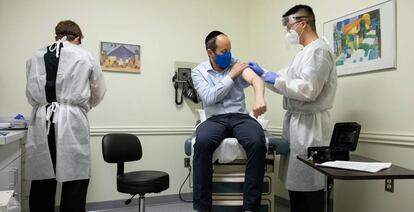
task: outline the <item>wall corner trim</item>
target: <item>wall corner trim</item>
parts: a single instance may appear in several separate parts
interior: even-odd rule
[[[138,135],[147,135],[151,136],[162,135],[192,135],[194,128],[193,126],[102,126],[100,127],[91,127],[90,132],[90,136],[102,136],[109,133],[128,133]],[[359,142],[363,143],[378,144],[398,146],[414,147],[414,134],[408,133],[377,132],[369,131],[364,131],[360,133]],[[282,136],[282,127],[272,126],[267,129],[271,134],[278,136]]]

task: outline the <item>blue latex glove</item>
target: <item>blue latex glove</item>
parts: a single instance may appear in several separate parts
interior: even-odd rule
[[[264,73],[264,71],[257,63],[250,61],[248,64],[251,69],[259,76],[261,77]]]
[[[25,120],[24,116],[21,114],[17,114],[14,118],[14,119],[19,120]]]
[[[274,85],[276,80],[279,76],[277,73],[270,71],[266,73],[264,77],[264,81],[267,83]]]

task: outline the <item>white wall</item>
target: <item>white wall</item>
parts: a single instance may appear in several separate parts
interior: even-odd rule
[[[396,2],[397,54],[397,69],[369,73],[339,78],[336,98],[332,114],[335,122],[346,121],[356,121],[362,124],[362,131],[359,144],[356,153],[380,160],[389,161],[407,168],[414,169],[412,160],[414,141],[414,124],[412,124],[414,103],[413,93],[414,89],[412,65],[412,50],[414,46],[411,38],[414,31],[410,20],[414,20],[413,12],[414,2],[407,0],[400,0]],[[277,70],[288,64],[296,52],[298,48],[288,46],[284,38],[286,31],[280,22],[282,14],[296,4],[307,4],[313,7],[316,17],[317,30],[321,36],[323,30],[322,23],[381,2],[383,0],[375,0],[363,1],[351,0],[329,1],[319,0],[285,1],[259,0],[249,2],[252,14],[250,21],[250,51],[248,55],[270,70]],[[399,211],[405,212],[414,210],[412,202],[412,192],[414,188],[414,180],[396,180],[394,193],[384,192],[384,180],[377,181],[336,181],[335,204],[335,211],[350,212],[374,211],[379,212]],[[266,115],[271,121],[271,125],[277,129],[281,126],[284,111],[281,110],[282,98],[278,95],[267,91],[267,98],[271,111]],[[278,187],[279,194],[286,197],[286,193],[283,189]]]
[[[355,0],[326,1],[320,0],[289,1],[275,0],[207,0],[159,0],[145,1],[141,0],[109,1],[46,1],[0,0],[0,65],[0,89],[2,96],[0,103],[0,115],[10,115],[18,113],[29,114],[30,109],[24,97],[25,75],[25,60],[37,49],[53,41],[53,29],[57,22],[64,19],[72,19],[78,22],[84,33],[83,46],[97,56],[99,51],[99,41],[107,41],[140,44],[142,48],[142,74],[125,74],[104,72],[108,88],[104,103],[89,113],[92,136],[92,175],[87,202],[121,199],[127,197],[115,191],[115,166],[104,163],[101,154],[100,140],[103,134],[114,131],[123,131],[138,134],[144,147],[143,161],[127,165],[127,170],[146,169],[157,169],[169,172],[171,177],[170,189],[160,194],[176,194],[181,183],[187,174],[183,166],[183,141],[189,134],[196,118],[194,110],[199,107],[186,101],[183,107],[177,108],[174,103],[174,92],[171,81],[175,61],[199,62],[206,59],[203,42],[205,36],[210,30],[219,29],[228,34],[233,42],[233,55],[244,60],[253,59],[272,71],[284,66],[292,59],[298,48],[289,46],[284,40],[285,30],[280,23],[280,16],[295,4],[302,3],[311,5],[316,13],[318,31],[322,34],[322,23],[335,18],[380,2],[376,0],[359,1]],[[386,160],[414,170],[411,160],[414,143],[413,107],[414,75],[410,65],[413,28],[410,20],[414,20],[412,10],[414,3],[409,0],[399,0],[397,4],[397,69],[339,78],[337,94],[333,112],[334,121],[356,121],[362,124],[363,130],[357,153],[381,160]],[[413,211],[414,207],[410,202],[414,185],[414,180],[397,180],[394,194],[383,192],[384,181],[338,181],[336,193],[336,211],[380,211]],[[279,134],[284,112],[281,108],[281,97],[271,92],[267,92],[268,109],[267,117],[270,121],[271,131]],[[277,186],[278,195],[287,196],[282,186]]]
[[[83,46],[97,56],[99,52],[99,41],[107,41],[136,44],[141,45],[142,74],[128,74],[104,72],[108,89],[104,100],[101,105],[89,113],[92,137],[91,141],[92,151],[92,175],[88,195],[88,202],[93,202],[125,198],[129,195],[121,195],[116,191],[115,176],[115,166],[104,163],[101,154],[101,138],[103,134],[114,131],[124,131],[137,134],[140,138],[144,149],[144,155],[141,161],[127,166],[127,170],[148,169],[156,169],[166,171],[170,174],[170,189],[160,194],[176,194],[187,173],[183,166],[184,140],[190,136],[196,119],[195,109],[201,107],[186,101],[182,107],[176,107],[174,101],[174,91],[171,80],[174,70],[174,61],[200,62],[207,59],[204,47],[204,38],[211,30],[220,30],[231,36],[233,55],[244,60],[247,54],[248,40],[248,9],[247,1],[233,0],[226,1],[214,0],[205,1],[197,0],[163,0],[87,1],[76,0],[72,1],[46,1],[0,0],[0,28],[1,32],[0,47],[2,51],[0,58],[0,88],[2,92],[0,107],[0,115],[13,115],[17,113],[30,114],[30,108],[25,99],[25,61],[37,49],[52,42],[54,38],[54,28],[58,21],[71,18],[81,26],[84,36]],[[188,188],[183,192],[189,192]]]
[[[204,38],[210,30],[218,29],[227,33],[232,40],[234,55],[244,59],[247,52],[247,32],[248,8],[244,1],[196,1],[182,0],[170,1],[166,0],[144,1],[86,1],[74,0],[70,4],[65,1],[49,1],[45,0],[31,1],[21,1],[1,0],[0,19],[2,34],[0,44],[3,51],[1,61],[3,66],[0,83],[1,89],[13,89],[13,92],[5,92],[2,99],[11,99],[1,104],[1,113],[10,114],[29,111],[29,106],[26,102],[24,95],[25,60],[37,49],[50,43],[54,38],[54,27],[58,21],[65,19],[72,19],[78,22],[84,33],[83,46],[97,56],[99,52],[99,41],[108,41],[138,44],[142,46],[142,74],[124,74],[105,72],[108,90],[105,100],[102,105],[90,113],[91,126],[136,125],[156,126],[163,125],[193,125],[194,119],[186,105],[182,108],[176,108],[174,101],[174,92],[171,81],[175,61],[199,62],[207,59],[204,47]],[[167,118],[154,118],[155,115]]]

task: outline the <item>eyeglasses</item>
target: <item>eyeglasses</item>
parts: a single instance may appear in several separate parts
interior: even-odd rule
[[[288,33],[289,32],[292,26],[296,24],[297,23],[299,23],[304,20],[300,20],[298,21],[297,21],[293,23],[289,23],[286,25],[286,29]]]

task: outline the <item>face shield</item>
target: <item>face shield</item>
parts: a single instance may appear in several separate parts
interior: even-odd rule
[[[296,14],[292,14],[292,15],[282,17],[282,25],[287,28],[288,32],[289,30],[289,26],[290,26],[301,21],[305,21],[314,20],[314,18],[313,16],[305,15]]]

